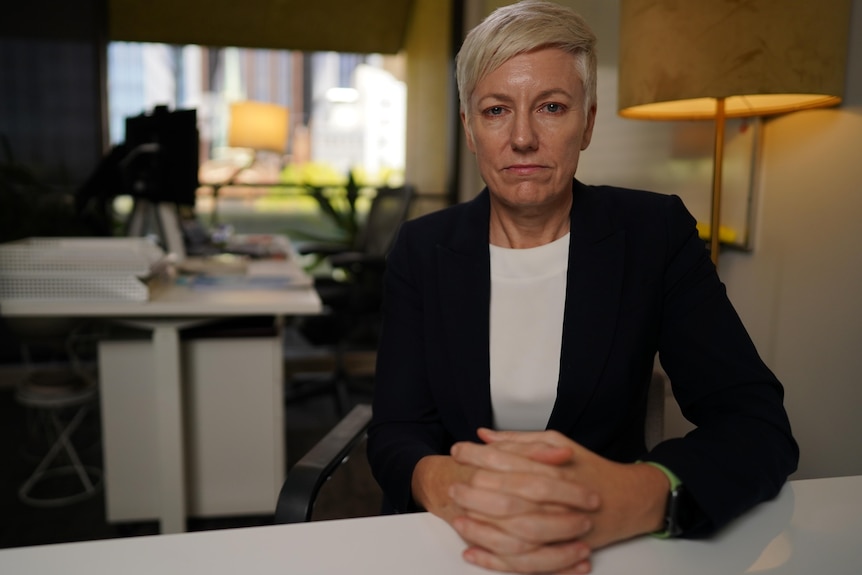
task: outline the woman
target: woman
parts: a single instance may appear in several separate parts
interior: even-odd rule
[[[580,152],[588,147],[595,122],[596,39],[584,21],[572,11],[549,2],[529,0],[499,9],[468,34],[456,60],[462,123],[486,186],[475,200],[405,223],[389,257],[372,426],[369,432],[369,462],[390,506],[398,512],[425,509],[446,519],[468,544],[466,560],[496,570],[589,572],[591,549],[642,534],[701,536],[710,533],[758,502],[775,496],[797,463],[798,453],[782,403],[783,388],[759,357],[727,297],[691,218],[677,197],[609,187],[587,186],[574,179]],[[664,441],[648,453],[644,443],[645,396],[657,352],[684,415],[698,427],[685,438]]]

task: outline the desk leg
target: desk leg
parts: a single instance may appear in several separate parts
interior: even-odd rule
[[[158,429],[160,516],[162,534],[185,532],[186,528],[186,485],[185,462],[185,435],[183,427],[183,408],[181,379],[180,346],[177,325],[163,324],[155,327],[153,333],[154,370],[157,408],[159,416]]]

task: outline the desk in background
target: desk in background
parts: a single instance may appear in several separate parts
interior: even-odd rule
[[[0,300],[0,315],[13,318],[100,318],[145,330],[151,334],[150,340],[129,347],[107,341],[100,344],[100,376],[105,448],[105,483],[109,520],[157,518],[163,533],[184,532],[189,511],[213,515],[260,513],[269,501],[273,510],[284,471],[282,347],[277,336],[265,342],[199,343],[181,344],[180,331],[221,319],[249,316],[276,317],[319,314],[322,304],[310,283],[287,289],[221,289],[199,290],[184,284],[170,283],[154,291],[150,301],[26,300]],[[214,446],[208,430],[222,429],[217,439],[231,439]],[[218,476],[218,471],[228,468],[233,458],[232,474]],[[230,404],[230,397],[243,399],[241,404]],[[255,368],[262,369],[255,378],[248,376]],[[253,495],[231,495],[245,490]],[[229,370],[219,368],[231,363]]]
[[[238,573],[287,573],[329,575],[349,573],[353,575],[486,575],[490,572],[467,564],[459,557],[464,546],[457,534],[441,520],[426,513],[236,529],[0,550],[0,572],[69,575],[186,575],[192,573],[231,575]],[[593,557],[595,575],[635,573],[639,575],[733,575],[752,572],[767,575],[858,575],[862,570],[862,476],[789,482],[775,501],[765,503],[743,516],[714,538],[702,541],[664,540],[644,537],[597,551]]]

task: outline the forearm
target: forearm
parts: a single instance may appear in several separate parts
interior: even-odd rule
[[[788,475],[795,470],[798,459],[798,448],[792,436],[780,395],[765,383],[752,384],[711,393],[705,401],[683,403],[683,413],[698,426],[683,438],[674,438],[661,443],[643,458],[663,464],[673,471],[685,486],[687,494],[693,499],[694,509],[685,536],[697,537],[709,535],[756,504],[774,497],[780,490]]]

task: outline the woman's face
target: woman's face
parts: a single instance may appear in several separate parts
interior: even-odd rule
[[[546,48],[515,56],[480,80],[473,91],[465,113],[461,114],[469,149],[476,155],[479,170],[492,195],[492,201],[498,201],[508,208],[530,212],[567,203],[580,152],[589,146],[595,117],[595,105],[585,111],[585,94],[574,56],[558,48]]]

